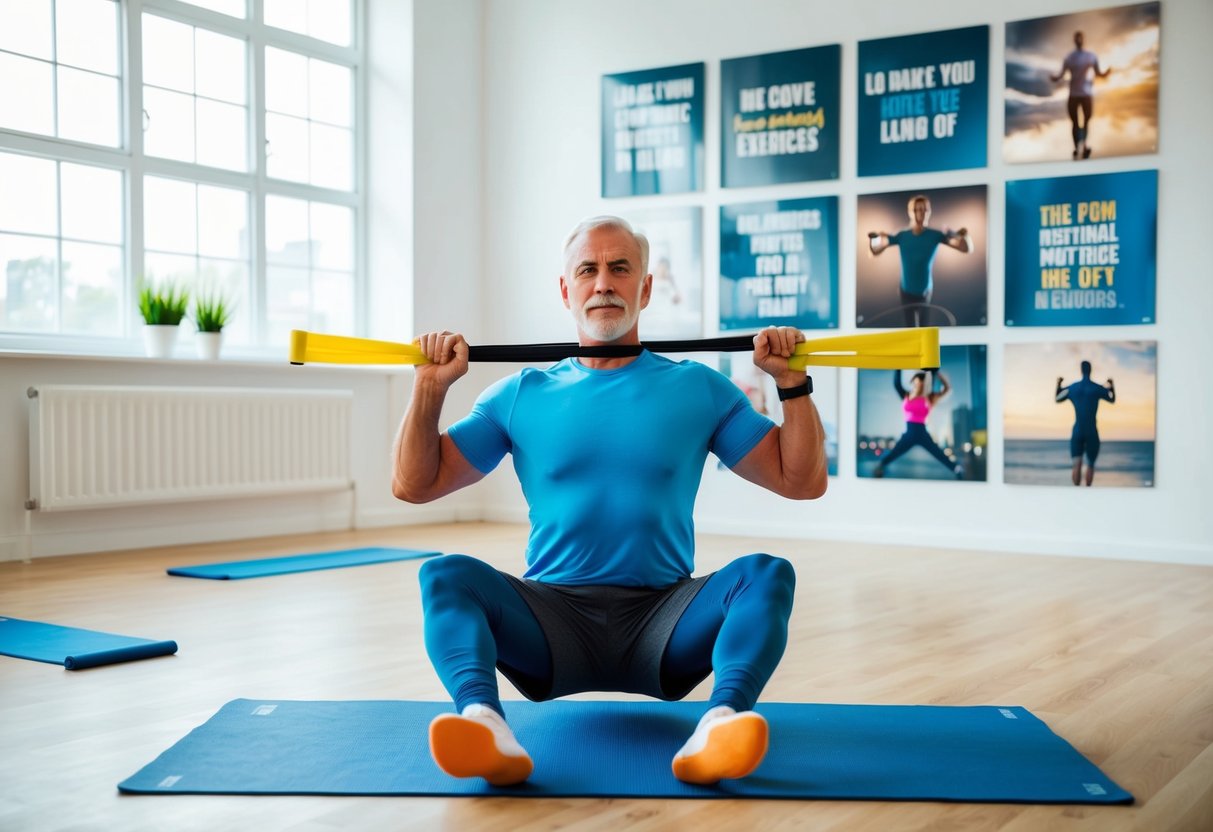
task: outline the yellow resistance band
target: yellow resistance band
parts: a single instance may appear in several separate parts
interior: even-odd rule
[[[809,366],[834,366],[873,369],[931,369],[940,367],[938,329],[933,326],[878,333],[842,335],[810,339],[797,345],[789,362],[790,369],[803,369]],[[552,344],[469,347],[469,361],[548,362],[572,356],[603,357],[638,354],[642,348],[657,352],[743,351],[752,349],[752,335],[710,339],[647,342],[641,346],[623,346],[583,347],[577,344]],[[295,330],[291,332],[290,359],[291,364],[314,363],[380,365],[415,365],[429,363],[418,345]]]

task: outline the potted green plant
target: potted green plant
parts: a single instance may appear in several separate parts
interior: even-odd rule
[[[150,357],[163,358],[171,357],[178,336],[179,326],[188,311],[189,293],[185,288],[168,284],[159,288],[148,283],[140,288],[138,298],[139,311],[145,323],[144,332],[145,346]]]
[[[195,301],[193,317],[197,327],[196,343],[199,357],[208,360],[218,359],[222,342],[223,328],[231,321],[232,311],[231,304],[220,294],[214,293],[207,295],[200,295]]]

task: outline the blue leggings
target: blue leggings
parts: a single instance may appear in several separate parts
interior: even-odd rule
[[[921,423],[907,422],[905,431],[902,436],[884,459],[879,462],[880,468],[886,468],[894,461],[917,445],[921,446],[949,469],[953,469],[957,463],[950,459],[947,455],[930,436],[925,425]]]
[[[709,706],[727,705],[738,711],[751,710],[784,653],[795,582],[794,571],[787,560],[764,554],[753,554],[735,560],[709,578],[681,616],[666,647],[660,670],[670,689],[676,689],[679,680],[700,680],[712,671],[716,675]],[[486,704],[501,712],[495,670],[499,662],[516,675],[543,682],[552,678],[551,654],[544,632],[527,604],[497,570],[467,555],[450,555],[424,562],[420,574],[426,648],[435,669],[459,711],[472,703]]]

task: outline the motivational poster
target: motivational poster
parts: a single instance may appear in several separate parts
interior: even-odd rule
[[[858,175],[867,176],[984,167],[987,161],[989,26],[977,27],[860,42],[858,52],[859,90],[858,115]]]
[[[702,189],[704,158],[704,63],[602,76],[602,196],[619,197],[690,192]]]
[[[720,329],[754,329],[775,325],[794,326],[806,330],[838,327],[838,199],[832,196],[725,206],[720,209]]]
[[[832,45],[722,61],[721,123],[722,135],[722,186],[728,188],[762,186],[782,183],[834,179],[839,177],[840,45]]]
[[[1007,182],[1006,188],[1005,322],[1009,326],[1060,326],[1146,324],[1155,321],[1157,170]]]

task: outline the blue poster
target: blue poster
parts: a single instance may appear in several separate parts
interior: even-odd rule
[[[1157,185],[1157,170],[1058,178],[1012,181],[1006,184],[1005,324],[1009,326],[1061,326],[1147,324],[1155,321]]]
[[[838,327],[838,197],[829,196],[720,207],[720,329],[756,329],[772,325],[794,326],[806,330]]]
[[[704,63],[602,76],[602,197],[618,197],[689,192],[702,190],[704,159]]]
[[[859,42],[858,56],[858,175],[866,176],[985,167],[987,160],[989,26]]]
[[[722,143],[722,186],[728,188],[762,186],[783,183],[839,178],[840,62],[841,46],[833,45],[722,61],[721,125]]]

